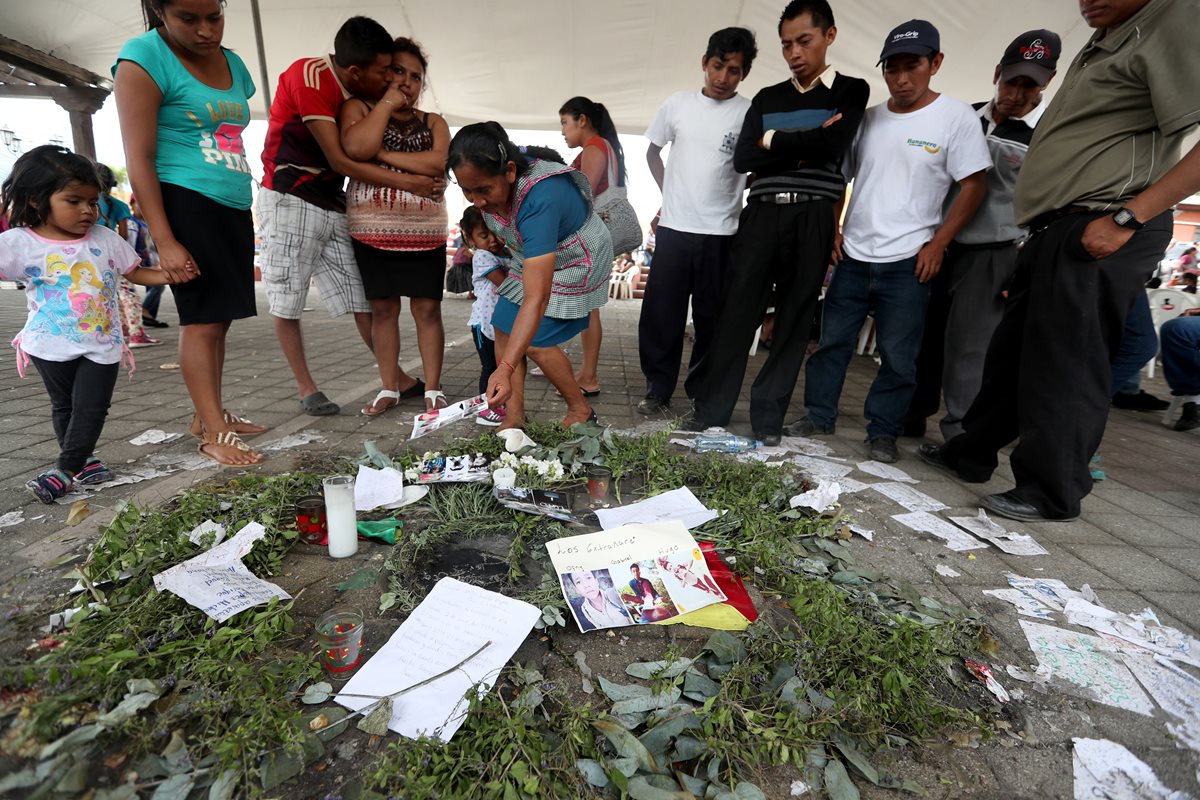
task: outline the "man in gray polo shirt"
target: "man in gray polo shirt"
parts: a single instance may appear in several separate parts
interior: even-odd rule
[[[1079,0],[1082,17],[1097,31],[1073,61],[1060,90],[1040,120],[1014,193],[1015,221],[1032,232],[1021,254],[1005,314],[990,344],[981,391],[964,420],[965,432],[943,446],[923,445],[919,452],[925,461],[954,470],[966,481],[986,482],[996,467],[998,451],[1017,438],[1021,439],[1010,459],[1017,486],[1011,491],[982,497],[979,505],[1001,516],[1024,521],[1074,520],[1093,485],[1088,463],[1102,440],[1109,406],[1112,356],[1118,348],[1127,313],[1171,237],[1171,207],[1200,189],[1200,145],[1180,159],[1182,141],[1200,122],[1200,96],[1195,87],[1200,58],[1191,30],[1200,14],[1200,0]]]

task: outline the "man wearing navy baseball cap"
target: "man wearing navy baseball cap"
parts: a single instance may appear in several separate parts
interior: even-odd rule
[[[945,414],[939,425],[946,441],[963,432],[962,420],[980,389],[987,346],[1004,312],[1004,294],[1016,269],[1017,242],[1027,234],[1014,220],[1013,191],[1036,125],[1045,109],[1041,96],[1054,77],[1061,48],[1060,36],[1048,30],[1033,30],[1021,34],[1008,45],[993,73],[994,98],[974,104],[994,165],[988,174],[986,199],[948,249],[945,264],[933,284],[918,367],[917,388],[904,423],[904,436],[924,436],[927,417],[937,412],[944,395]]]
[[[854,182],[842,231],[835,238],[832,259],[836,265],[824,302],[819,346],[807,362],[805,390],[806,416],[788,427],[787,434],[799,436],[834,432],[846,370],[869,310],[874,309],[876,336],[882,363],[869,391],[864,410],[872,459],[892,463],[899,458],[896,442],[916,384],[916,365],[932,281],[940,270],[945,251],[982,202],[992,161],[976,111],[966,104],[933,91],[929,83],[944,61],[937,29],[926,20],[912,20],[897,27],[887,36],[880,58],[890,98],[868,109],[842,169]]]
[[[1082,17],[1096,31],[1074,60],[1038,125],[1014,193],[1015,220],[1032,231],[1022,250],[1003,318],[989,346],[981,391],[964,419],[965,433],[921,455],[968,481],[988,481],[998,465],[998,450],[1019,439],[1010,459],[1016,488],[980,498],[980,505],[999,516],[1025,521],[1068,521],[1079,517],[1082,500],[1094,486],[1088,463],[1102,440],[1109,410],[1112,375],[1110,363],[1120,343],[1127,316],[1171,238],[1173,206],[1200,189],[1200,144],[1180,158],[1182,145],[1200,121],[1200,98],[1193,79],[1200,73],[1200,53],[1193,36],[1200,0],[1078,0]]]

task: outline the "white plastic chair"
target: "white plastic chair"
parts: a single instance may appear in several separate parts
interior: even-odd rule
[[[633,293],[633,283],[640,271],[635,267],[633,267],[623,272],[614,272],[610,279],[609,294],[610,298],[617,299],[632,299]]]
[[[1148,299],[1156,336],[1165,322],[1181,315],[1189,309],[1200,308],[1200,295],[1187,293],[1177,289],[1167,288],[1147,289]],[[1157,354],[1145,367],[1148,378],[1153,378],[1155,374],[1157,358]]]

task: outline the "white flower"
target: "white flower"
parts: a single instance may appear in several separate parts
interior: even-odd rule
[[[419,470],[414,467],[404,470],[404,477],[405,481],[412,482],[419,480]]]
[[[562,480],[564,477],[564,470],[563,465],[558,461],[556,460],[550,463],[547,475],[550,480]]]

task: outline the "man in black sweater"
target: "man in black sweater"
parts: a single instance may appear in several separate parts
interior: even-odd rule
[[[747,113],[733,158],[736,171],[756,174],[732,247],[731,266],[716,330],[719,334],[706,358],[698,366],[700,378],[693,411],[680,424],[685,431],[727,425],[740,392],[753,336],[762,319],[774,285],[776,314],[772,348],[752,387],[750,415],[753,433],[768,445],[779,444],[785,416],[808,345],[817,301],[832,251],[836,204],[846,189],[839,163],[859,128],[870,93],[866,81],[840,75],[826,62],[826,52],[838,33],[827,0],[793,0],[784,9],[779,25],[782,53],[792,72],[791,80],[760,90]]]

